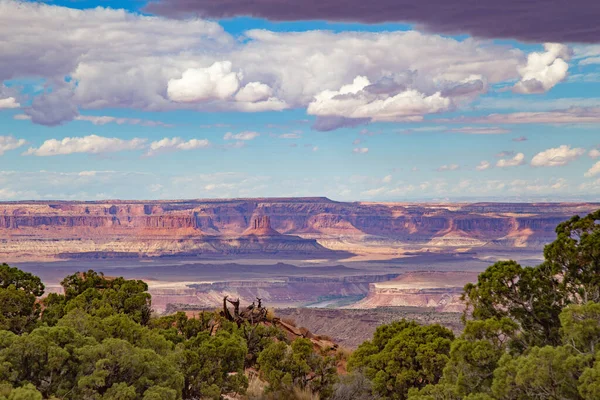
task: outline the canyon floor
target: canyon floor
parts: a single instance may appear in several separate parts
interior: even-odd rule
[[[377,260],[365,261],[339,260],[333,262],[325,260],[285,260],[249,258],[234,258],[197,261],[189,258],[147,259],[64,260],[51,262],[17,262],[12,265],[40,276],[50,291],[61,292],[60,281],[69,274],[90,269],[103,272],[106,276],[123,276],[130,279],[141,279],[147,282],[153,298],[153,307],[156,312],[163,313],[170,307],[183,307],[204,308],[217,307],[221,304],[223,296],[238,297],[245,303],[251,303],[259,296],[268,307],[290,307],[370,309],[381,307],[428,307],[432,310],[456,312],[462,310],[457,299],[464,284],[473,281],[480,272],[497,259],[512,258],[528,265],[539,262],[540,253],[520,251],[509,254],[423,254],[382,261]]]
[[[262,198],[255,199],[68,202],[24,202],[0,203],[0,260],[40,276],[50,291],[61,292],[60,281],[71,273],[91,269],[113,276],[141,279],[148,283],[154,310],[159,313],[220,307],[225,295],[249,305],[259,297],[267,307],[285,309],[314,333],[330,335],[352,347],[353,327],[361,331],[355,335],[360,342],[370,336],[377,325],[404,317],[440,323],[456,328],[463,305],[459,297],[465,284],[476,280],[477,274],[497,260],[514,259],[525,265],[537,265],[542,259],[543,246],[555,239],[555,226],[575,215],[583,215],[600,208],[600,203],[343,203],[324,198]]]

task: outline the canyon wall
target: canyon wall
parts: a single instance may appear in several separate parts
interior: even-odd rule
[[[360,253],[360,243],[383,241],[389,246],[456,247],[539,248],[553,239],[556,225],[575,214],[581,215],[600,208],[600,204],[580,203],[488,203],[462,204],[358,203],[335,202],[326,198],[277,198],[269,199],[196,200],[176,201],[36,202],[18,202],[0,203],[0,257],[74,257],[78,254],[147,255],[208,254],[242,254],[262,251],[267,248],[272,255],[279,252],[324,253],[326,247]]]

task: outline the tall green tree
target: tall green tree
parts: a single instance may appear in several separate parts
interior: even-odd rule
[[[373,392],[383,399],[403,400],[407,398],[409,388],[421,388],[429,384],[435,384],[440,380],[444,368],[449,359],[449,354],[454,334],[449,330],[439,325],[420,325],[411,321],[402,320],[378,327],[372,341],[368,341],[359,346],[350,359],[348,365],[350,370],[361,369],[373,383]]]
[[[595,302],[600,304],[600,209],[584,217],[576,216],[558,225],[556,229],[557,237],[553,242],[545,247],[544,252],[545,259],[553,274],[559,276],[561,292],[567,293],[570,302],[577,303]]]
[[[31,274],[9,266],[6,264],[0,264],[0,329],[9,330],[16,333],[21,333],[31,331],[36,325],[40,314],[41,308],[36,298],[43,295],[45,287],[39,278]]]
[[[560,321],[559,316],[563,308],[572,303],[578,304],[593,301],[600,302],[600,222],[600,210],[583,217],[575,216],[569,220],[558,225],[556,229],[557,238],[544,249],[545,262],[535,267],[522,267],[514,261],[504,261],[498,262],[479,275],[477,283],[465,285],[465,296],[468,306],[467,312],[471,312],[473,318],[480,319],[509,317],[518,323],[520,328],[518,342],[525,349],[533,346],[560,345]]]
[[[291,393],[294,389],[309,390],[320,395],[324,399],[328,398],[333,392],[333,386],[337,380],[334,358],[321,355],[315,352],[312,342],[308,339],[301,338],[293,341],[291,345],[281,341],[273,342],[262,351],[258,358],[258,363],[262,376],[269,384],[268,391],[276,394]]]
[[[108,338],[99,344],[84,346],[76,350],[77,357],[80,365],[75,392],[72,398],[87,398],[94,399],[109,394],[111,398],[116,398],[116,392],[123,393],[136,393],[134,399],[142,399],[148,390],[156,391],[155,385],[170,393],[174,393],[176,398],[180,398],[183,387],[184,379],[183,375],[172,362],[149,349],[141,349],[124,340]]]
[[[40,278],[30,273],[20,270],[20,269],[11,267],[5,263],[0,264],[0,287],[5,289],[11,286],[24,291],[38,297],[44,294],[45,287]]]

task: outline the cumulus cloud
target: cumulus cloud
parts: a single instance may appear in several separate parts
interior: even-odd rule
[[[20,106],[15,97],[8,97],[6,98],[0,98],[0,109],[10,109],[19,108]]]
[[[85,153],[94,154],[116,152],[131,150],[135,150],[143,148],[146,142],[146,139],[135,138],[130,140],[125,140],[117,138],[112,138],[93,135],[82,137],[66,137],[62,140],[52,139],[47,140],[38,148],[30,147],[24,155],[47,156],[64,155],[78,153]]]
[[[583,175],[586,177],[592,177],[600,174],[600,161],[598,161]]]
[[[237,101],[254,103],[257,102],[267,100],[272,96],[273,90],[267,85],[263,83],[259,82],[250,82],[240,89],[235,98]]]
[[[16,149],[26,144],[28,142],[24,139],[18,139],[13,136],[0,136],[0,156],[4,154],[7,151]]]
[[[568,62],[571,56],[570,49],[565,45],[557,43],[546,43],[544,46],[545,52],[541,53],[537,52],[530,53],[527,60],[527,64],[519,69],[521,80],[513,87],[515,92],[528,94],[531,93],[542,93],[547,91],[566,78],[568,70]]]
[[[365,154],[369,152],[369,148],[365,147],[358,147],[353,149],[353,153],[358,154]]]
[[[491,165],[488,161],[483,160],[485,161],[481,161],[478,166],[477,166],[474,168],[478,171],[483,171],[488,169],[492,166]]]
[[[531,161],[531,165],[537,167],[544,167],[563,166],[585,154],[585,149],[581,148],[572,148],[567,145],[562,145],[556,148],[550,148],[535,155]]]
[[[216,62],[209,67],[205,68],[190,68],[185,71],[180,79],[173,79],[169,80],[167,88],[167,93],[170,99],[176,102],[202,102],[214,100],[226,100],[238,90],[240,82],[240,77],[239,73],[232,72],[232,63],[229,61],[222,62]]]
[[[125,107],[152,111],[173,109],[234,110],[253,112],[310,107],[318,117],[313,129],[328,130],[374,121],[421,120],[425,114],[444,111],[472,100],[492,84],[518,79],[517,67],[524,65],[522,82],[527,74],[533,74],[542,85],[552,85],[557,75],[525,63],[523,52],[518,49],[471,40],[460,40],[412,31],[375,33],[363,32],[271,32],[264,30],[252,30],[244,33],[244,40],[237,41],[216,23],[197,19],[177,20],[136,15],[122,10],[102,9],[75,10],[42,4],[5,1],[0,6],[0,32],[20,37],[23,41],[8,44],[0,59],[0,81],[27,76],[38,76],[51,82],[49,90],[33,97],[32,109],[27,112],[35,123],[56,125],[78,118],[78,110]],[[340,90],[358,77],[367,78],[369,85],[340,97]],[[556,71],[557,59],[566,60],[565,55],[552,46],[538,58],[544,62],[544,54],[556,54],[556,60],[545,64],[549,71]],[[76,84],[60,92],[57,82],[67,76]],[[325,75],[322,71],[332,65],[337,67]],[[102,40],[119,35],[119,42]],[[330,98],[326,94],[339,93]]]
[[[224,140],[234,140],[247,141],[252,140],[261,135],[257,132],[251,131],[244,131],[237,134],[234,134],[230,132],[228,132],[223,136]]]
[[[593,149],[589,151],[588,155],[592,158],[596,158],[600,157],[600,150],[598,149]]]
[[[497,158],[501,158],[512,157],[517,153],[515,151],[509,150],[505,150],[495,154],[496,159]]]
[[[506,0],[500,4],[492,0],[465,0],[449,2],[444,0],[425,0],[418,2],[410,0],[383,0],[372,6],[366,6],[362,0],[330,0],[326,2],[311,0],[299,2],[291,0],[256,0],[252,1],[224,0],[217,1],[209,0],[154,0],[147,5],[146,11],[176,17],[198,16],[202,17],[225,18],[239,16],[249,16],[279,21],[318,20],[371,23],[395,22],[407,22],[424,26],[426,30],[453,34],[460,33],[487,38],[506,38],[522,40],[530,42],[577,42],[596,43],[600,35],[600,29],[596,23],[600,7],[586,0],[572,0],[569,7],[564,7],[562,0],[550,0],[545,2],[542,8],[538,2],[525,2],[518,0]]]
[[[496,162],[496,167],[502,168],[519,166],[524,164],[525,160],[524,162],[525,157],[523,153],[517,153],[514,157],[507,159],[501,159]]]
[[[312,115],[342,117],[353,119],[368,119],[374,121],[420,121],[425,114],[436,113],[447,110],[451,107],[452,103],[450,99],[442,97],[439,91],[428,96],[413,89],[405,90],[393,95],[386,94],[382,95],[374,95],[365,90],[371,83],[366,76],[357,76],[351,84],[344,85],[338,90],[325,90],[317,94],[312,102],[308,105],[307,113]]]
[[[155,141],[151,143],[147,152],[146,153],[147,156],[155,155],[159,153],[180,150],[190,150],[197,149],[206,148],[210,147],[210,142],[206,139],[191,139],[186,141],[179,137],[175,137],[171,138],[164,138],[158,141]]]
[[[453,171],[457,170],[460,168],[459,165],[455,164],[450,164],[446,165],[443,165],[438,168],[437,169],[438,172]]]
[[[25,109],[25,113],[30,117],[32,122],[43,125],[52,126],[56,126],[71,121],[79,115],[78,108],[73,99],[74,95],[72,87],[68,85],[59,84],[50,91],[38,96],[34,97],[31,106]]]
[[[524,53],[516,48],[411,31],[383,32],[272,32],[265,30],[244,31],[243,40],[237,40],[216,23],[199,19],[178,20],[134,14],[126,11],[101,8],[78,10],[32,2],[20,3],[8,0],[0,3],[0,35],[19,37],[20,41],[10,41],[3,49],[0,59],[0,81],[35,76],[49,82],[45,93],[33,95],[34,103],[29,113],[35,123],[57,125],[76,118],[81,109],[124,108],[157,111],[177,109],[241,111],[254,112],[292,108],[305,108],[312,103],[317,119],[314,129],[327,130],[342,126],[353,126],[373,120],[419,120],[427,113],[442,111],[455,103],[459,105],[469,101],[493,84],[518,79],[517,66],[524,64]],[[357,77],[365,77],[370,84],[349,96],[327,99],[324,91],[337,92]],[[355,113],[366,117],[357,119],[350,115]],[[107,37],[119,37],[118,41],[106,40]],[[64,85],[66,76],[73,85]],[[352,104],[359,106],[352,112]]]

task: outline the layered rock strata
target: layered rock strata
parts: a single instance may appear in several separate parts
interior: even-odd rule
[[[260,199],[155,201],[59,202],[20,202],[0,203],[0,257],[19,256],[24,258],[74,256],[78,253],[128,255],[226,254],[268,251],[275,254],[280,251],[307,253],[324,251],[323,244],[330,248],[351,251],[357,246],[441,248],[540,248],[554,238],[554,230],[557,224],[575,214],[581,215],[600,208],[600,204],[578,203],[521,203],[431,204],[390,203],[353,203],[337,202],[324,198],[276,198]]]

